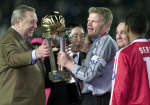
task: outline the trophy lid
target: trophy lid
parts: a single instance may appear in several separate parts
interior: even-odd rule
[[[45,17],[42,18],[41,23],[41,28],[43,35],[41,35],[45,38],[48,38],[52,36],[53,35],[59,35],[60,32],[64,32],[65,30],[65,20],[63,16],[57,11],[54,11],[54,12],[50,14],[45,16]]]

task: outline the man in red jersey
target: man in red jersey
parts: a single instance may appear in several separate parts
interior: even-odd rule
[[[125,25],[126,33],[128,36],[131,43],[127,46],[119,51],[116,55],[115,60],[113,72],[113,78],[112,76],[113,82],[112,91],[110,105],[150,105],[150,44],[146,38],[145,37],[148,27],[148,22],[146,16],[140,12],[134,11],[127,16],[125,20]]]

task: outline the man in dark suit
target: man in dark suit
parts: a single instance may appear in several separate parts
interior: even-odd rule
[[[85,52],[82,51],[84,41],[85,35],[84,30],[82,26],[77,24],[71,24],[70,28],[71,26],[71,31],[70,35],[71,39],[71,43],[68,47],[67,49],[67,53],[73,58],[74,62],[75,63],[80,65],[83,58],[84,60],[85,56]]]
[[[35,12],[35,9],[29,6],[23,5],[19,5],[13,12],[11,19],[11,26],[2,38],[1,37],[0,44],[0,95],[0,105],[43,105],[45,104],[44,83],[44,69],[40,60],[42,58],[49,56],[49,49],[45,42],[45,41],[36,49],[32,50],[28,42],[28,39],[32,36],[34,31],[37,27],[37,16]]]
[[[76,79],[72,77],[72,79],[68,82],[70,83],[66,82],[62,82],[54,84],[50,84],[51,89],[51,93],[48,101],[48,105],[79,105],[80,101],[80,93],[79,80],[76,81]],[[71,43],[66,50],[69,55],[71,56],[74,61],[74,63],[81,64],[82,61],[85,57],[85,53],[84,53],[79,50],[83,47],[82,46],[84,39],[84,32],[83,28],[79,25],[74,24],[70,26],[71,30],[71,41],[72,39]],[[47,66],[48,68],[48,65]],[[49,68],[50,70],[50,67]]]
[[[81,65],[83,60],[84,60],[86,56],[86,52],[83,52],[83,48],[85,35],[84,30],[82,26],[77,24],[72,24],[71,29],[71,34],[70,32],[71,40],[72,44],[70,46],[70,50],[68,47],[68,54],[73,58],[73,62],[76,64],[77,64]],[[70,88],[68,84],[68,88],[69,87],[71,93],[73,93],[74,93],[74,97],[73,94],[72,95],[72,97],[77,98],[75,99],[79,99],[77,97],[77,95],[81,96],[82,81],[78,80],[80,79],[73,78],[76,80],[70,85]],[[76,86],[77,90],[76,92],[73,87],[72,89],[71,86]]]

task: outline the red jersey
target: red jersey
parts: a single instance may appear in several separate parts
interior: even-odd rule
[[[150,42],[147,41],[149,40],[143,39],[136,39],[130,44],[126,47],[122,49],[116,54],[113,72],[112,83],[112,92],[111,96],[110,105],[150,105]]]

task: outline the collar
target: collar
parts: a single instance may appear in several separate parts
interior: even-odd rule
[[[73,53],[71,50],[70,56],[74,56],[72,55],[77,54],[79,57],[79,52]]]
[[[91,37],[91,40],[94,41],[98,38],[100,37],[101,38],[108,34],[106,31],[105,33],[97,35],[98,36]]]
[[[132,42],[139,39],[147,39],[144,37],[137,37],[133,39]]]
[[[105,36],[107,33],[108,32],[106,32],[102,34],[101,37]]]
[[[139,42],[145,42],[149,41],[145,38],[138,38],[140,39],[135,39],[130,43]]]
[[[10,27],[15,30],[22,38],[24,40],[26,40],[24,36],[13,26]]]

